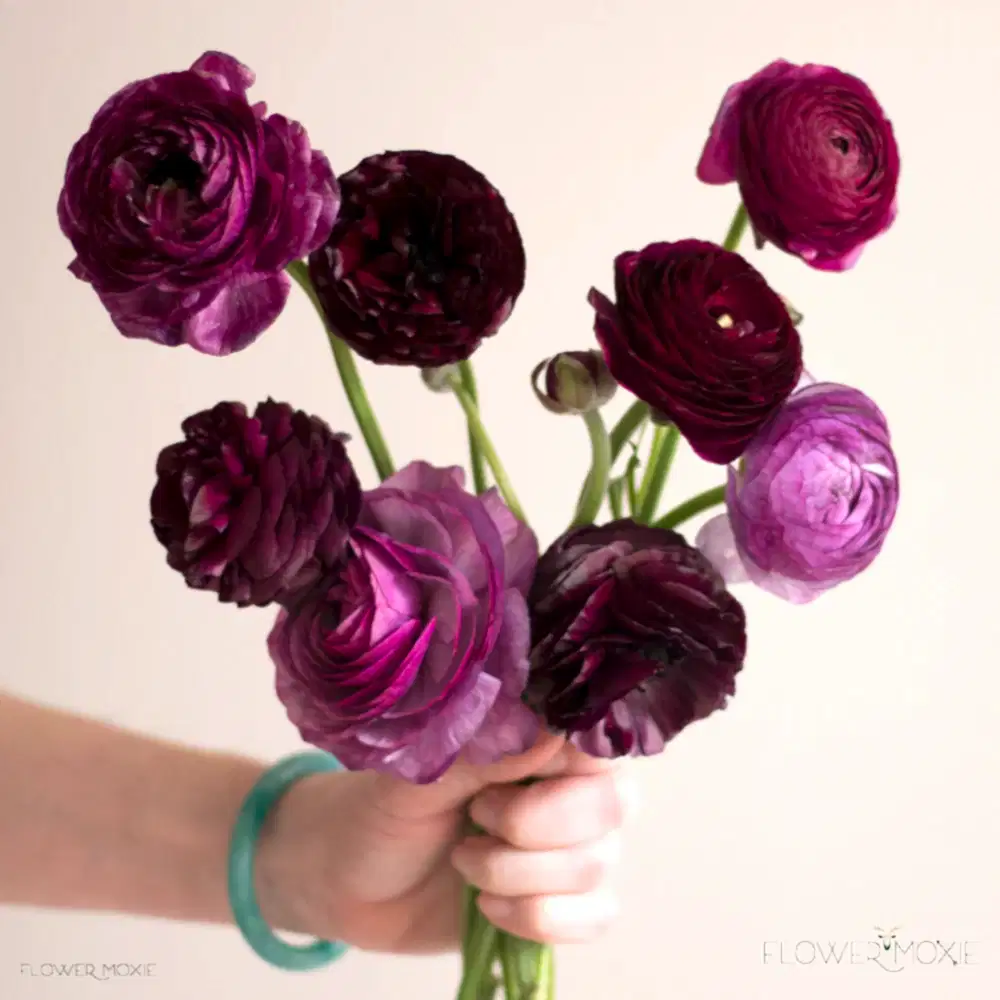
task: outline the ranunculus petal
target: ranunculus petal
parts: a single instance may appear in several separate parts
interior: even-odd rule
[[[695,545],[706,557],[729,585],[747,582],[749,577],[737,549],[728,513],[722,513],[712,518],[703,525],[696,537]]]
[[[465,486],[465,472],[461,466],[435,467],[426,462],[417,460],[410,463],[383,481],[382,488],[404,490],[436,494],[447,489],[463,490]]]
[[[183,323],[183,340],[202,353],[220,356],[229,354],[247,347],[277,319],[285,305],[290,289],[290,278],[283,272],[238,275],[224,286],[207,305]]]

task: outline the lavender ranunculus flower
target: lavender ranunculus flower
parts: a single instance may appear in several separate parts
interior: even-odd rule
[[[342,560],[350,529],[357,519],[361,504],[361,488],[344,446],[345,435],[333,433],[323,421],[268,399],[256,407],[252,417],[241,403],[224,402],[187,418],[182,425],[184,439],[163,449],[157,461],[157,480],[150,503],[153,530],[166,551],[168,564],[182,574],[190,587],[217,593],[221,601],[246,606],[288,601],[324,576]]]
[[[353,532],[346,566],[295,606],[281,612],[269,639],[279,697],[304,740],[332,753],[349,769],[376,769],[420,784],[436,780],[461,753],[472,763],[485,763],[529,749],[539,732],[539,721],[520,701],[528,671],[529,622],[525,598],[538,558],[534,534],[510,512],[494,490],[478,497],[465,492],[463,470],[414,462],[365,495],[361,517]]]
[[[745,613],[706,558],[675,532],[623,520],[569,531],[541,556],[529,598],[532,620],[531,674],[525,700],[543,714],[550,727],[566,732],[575,745],[597,757],[656,754],[686,726],[724,707],[735,690],[735,677],[742,668],[746,646]]]
[[[746,80],[730,86],[723,99],[696,171],[700,180],[713,184],[737,182],[758,242],[769,241],[820,270],[841,271],[854,266],[865,244],[886,230],[895,218],[900,159],[892,127],[870,88],[859,79],[834,68],[820,65],[795,65],[779,59]]]
[[[280,115],[268,115],[264,103],[250,105],[246,92],[255,80],[252,71],[225,53],[206,52],[189,70],[158,75],[126,85],[104,103],[70,153],[58,207],[60,224],[77,254],[70,271],[94,287],[121,334],[170,346],[187,344],[206,354],[223,355],[245,348],[277,319],[291,286],[282,268],[321,245],[330,233],[340,201],[338,184],[324,155],[312,149],[303,126]]]
[[[731,584],[747,579],[792,603],[804,603],[866,569],[879,553],[895,517],[899,492],[899,477],[886,419],[875,403],[858,390],[833,383],[815,383],[795,393],[747,449],[741,470],[730,470],[726,493],[727,511],[706,523],[696,542]]]

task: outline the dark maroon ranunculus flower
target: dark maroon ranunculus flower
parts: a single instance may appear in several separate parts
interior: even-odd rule
[[[596,310],[595,331],[610,371],[622,385],[677,427],[701,458],[721,465],[736,460],[762,425],[794,390],[802,372],[801,342],[785,304],[756,269],[738,255],[709,242],[686,240],[674,243],[654,243],[640,251],[623,253],[615,259],[615,304],[593,288],[588,299]]]
[[[886,230],[895,218],[900,159],[892,127],[870,88],[858,78],[824,65],[795,65],[779,59],[749,78],[730,87],[723,99],[696,171],[700,180],[713,184],[737,183],[759,242],[769,241],[821,270],[842,271],[854,266],[866,243]]]
[[[594,756],[653,755],[686,726],[724,707],[735,691],[735,677],[742,667],[746,650],[745,613],[706,558],[674,532],[620,520],[600,526],[576,529],[556,541],[539,561],[529,600],[532,624],[531,670],[526,699],[553,728],[568,733],[573,743]]]
[[[157,461],[157,482],[151,497],[152,525],[157,538],[166,547],[168,564],[183,575],[190,588],[216,592],[220,600],[242,606],[286,603],[338,565],[361,508],[361,488],[344,446],[345,435],[333,433],[323,421],[269,399],[257,406],[252,418],[241,403],[224,402],[189,417],[181,424],[185,439],[163,449]]]
[[[221,356],[247,347],[276,319],[286,300],[291,282],[282,269],[320,245],[329,234],[339,203],[339,189],[327,159],[311,146],[303,126],[280,115],[268,115],[264,103],[250,104],[245,93],[255,80],[252,71],[227,54],[208,51],[187,71],[162,74],[129,84],[107,100],[70,153],[58,208],[61,227],[77,254],[70,271],[93,286],[121,334],[170,346],[187,344],[204,353]]]
[[[483,339],[496,333],[511,312],[525,281],[525,257],[519,230],[501,195],[484,176],[457,157],[424,151],[402,151],[370,156],[340,178],[344,204],[328,241],[310,256],[310,277],[331,327],[361,355],[375,363],[435,367],[467,359]]]

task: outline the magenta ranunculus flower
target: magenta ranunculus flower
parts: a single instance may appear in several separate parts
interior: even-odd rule
[[[824,65],[795,65],[779,59],[746,80],[731,86],[724,96],[697,168],[698,179],[713,184],[737,183],[759,242],[769,241],[821,270],[842,271],[854,266],[865,244],[886,230],[895,218],[900,159],[892,127],[870,88],[858,78]]]
[[[255,74],[229,55],[208,51],[187,71],[162,74],[129,84],[107,100],[70,153],[58,208],[61,227],[77,254],[70,271],[93,286],[121,334],[170,346],[187,344],[206,354],[223,355],[245,348],[276,320],[287,298],[290,282],[282,269],[322,244],[329,234],[339,206],[339,188],[326,157],[312,148],[303,126],[280,115],[268,115],[264,103],[250,104],[246,95]]]
[[[610,370],[619,383],[675,425],[702,459],[723,465],[737,458],[759,429],[795,388],[802,370],[801,342],[785,303],[745,258],[706,241],[686,240],[673,243],[654,243],[640,251],[621,253],[615,260],[615,303],[593,288],[588,299],[595,310],[595,332]]]
[[[804,603],[866,569],[879,554],[895,516],[899,493],[899,477],[886,420],[879,408],[861,391],[837,384],[815,383],[795,393],[746,451],[740,471],[731,470],[727,487],[727,512],[707,522],[696,542],[730,583],[748,579],[792,603]]]
[[[554,729],[566,731],[574,744],[594,756],[654,755],[686,726],[724,707],[735,690],[735,677],[742,667],[746,648],[745,614],[708,561],[675,532],[623,520],[569,531],[541,556],[529,598],[532,620],[531,674],[526,698]]]
[[[368,157],[340,178],[344,205],[327,243],[310,256],[310,276],[331,327],[363,357],[380,364],[438,367],[468,358],[484,338],[494,335],[509,316],[525,282],[525,256],[518,228],[501,195],[480,172],[454,156],[418,150],[389,152]]]
[[[163,449],[157,463],[157,482],[150,501],[153,532],[166,549],[168,565],[182,574],[190,587],[216,592],[220,600],[244,606],[286,602],[330,572],[344,557],[349,531],[357,520],[361,504],[361,488],[344,446],[346,435],[334,434],[322,420],[270,400],[259,404],[251,417],[241,403],[224,402],[188,418],[182,424],[184,439]]]
[[[463,470],[414,462],[365,495],[361,517],[353,532],[346,566],[296,605],[281,612],[268,641],[276,669],[278,694],[304,740],[335,755],[348,769],[374,769],[422,784],[437,779],[460,754],[477,764],[529,749],[539,732],[539,721],[520,701],[528,673],[529,622],[525,598],[538,560],[534,534],[510,512],[494,490],[477,497],[465,491]]]

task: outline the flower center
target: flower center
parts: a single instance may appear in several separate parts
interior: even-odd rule
[[[846,155],[850,149],[850,144],[849,139],[841,135],[835,135],[830,138],[831,145],[842,155]]]
[[[182,151],[172,151],[159,158],[153,165],[146,177],[146,184],[151,187],[160,187],[168,184],[172,184],[192,195],[199,193],[203,176],[201,168],[192,158]]]

